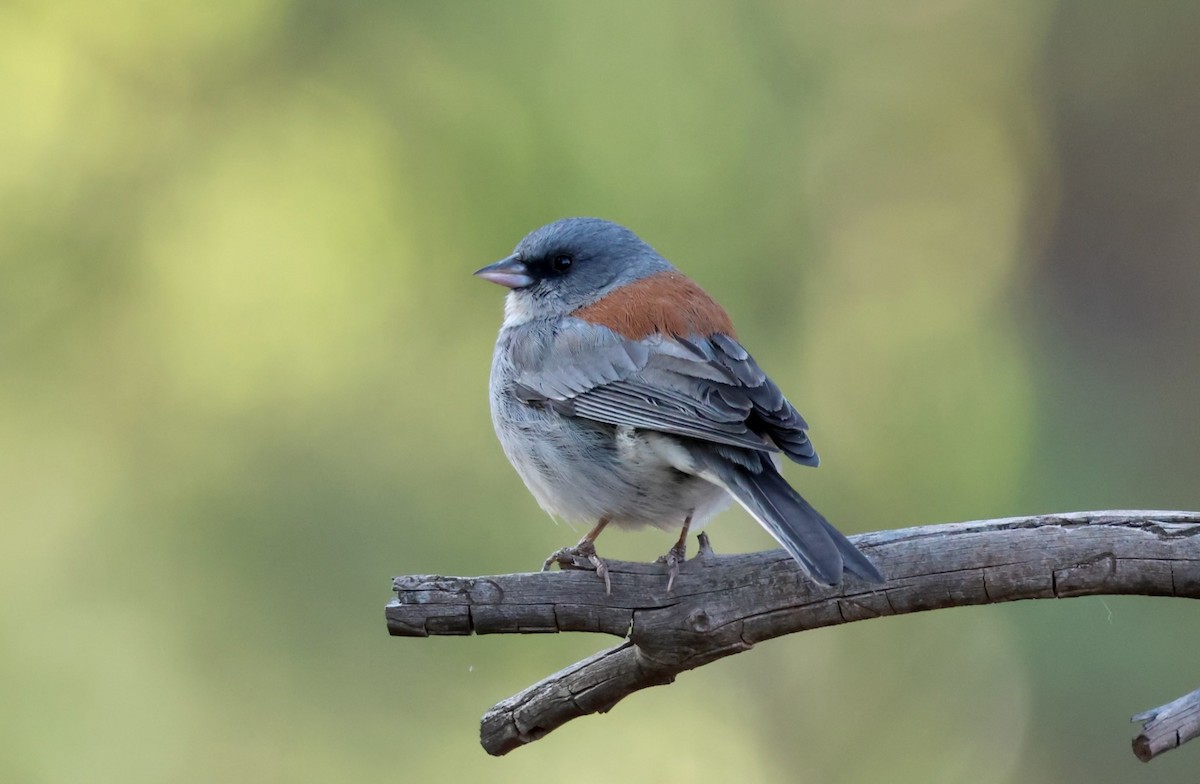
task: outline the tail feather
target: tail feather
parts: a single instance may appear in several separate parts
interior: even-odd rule
[[[850,541],[818,512],[810,506],[813,513],[818,516],[833,538],[843,556],[845,570],[864,580],[874,583],[885,583],[885,578],[875,565]],[[801,501],[808,505],[801,496]]]
[[[717,477],[736,500],[818,581],[827,585],[838,585],[844,570],[871,582],[883,582],[884,578],[875,566],[842,534],[786,482],[768,456],[763,454],[759,471],[723,460],[716,461],[712,468]]]

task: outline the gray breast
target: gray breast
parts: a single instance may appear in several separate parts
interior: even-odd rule
[[[490,395],[493,422],[504,452],[541,507],[550,514],[570,522],[592,524],[604,516],[616,525],[633,526],[655,525],[669,530],[679,527],[690,510],[697,526],[728,505],[730,499],[723,489],[674,466],[653,442],[662,435],[558,414],[547,407],[523,403],[514,395],[514,372],[511,354],[515,329],[502,331],[493,360]]]

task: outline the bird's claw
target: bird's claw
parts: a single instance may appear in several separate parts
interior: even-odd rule
[[[697,555],[700,558],[707,558],[715,556],[715,553],[711,545],[707,532],[702,531],[697,537],[699,545],[699,549]]]
[[[573,563],[573,549],[569,547],[563,547],[551,553],[544,561],[540,571],[549,571],[554,564],[558,563],[561,569],[565,563],[569,565]]]
[[[681,564],[686,560],[686,545],[682,543],[678,543],[665,554],[657,559],[656,562],[666,565],[668,574],[667,591],[670,592],[674,582],[678,576]]]
[[[594,544],[590,541],[585,540],[572,547],[564,547],[552,553],[543,563],[542,571],[548,571],[553,564],[557,563],[561,569],[570,568],[585,568],[580,566],[579,561],[586,561],[605,583],[606,594],[611,594],[611,579],[607,564],[597,555]]]

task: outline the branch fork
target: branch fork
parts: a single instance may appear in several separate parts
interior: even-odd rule
[[[576,717],[607,711],[627,695],[648,687],[671,683],[679,673],[749,649],[757,642],[818,627],[934,609],[1030,599],[1112,594],[1200,598],[1200,512],[1102,511],[999,519],[883,531],[850,537],[890,578],[883,584],[868,584],[848,575],[840,586],[824,588],[805,578],[783,550],[741,555],[702,555],[682,564],[670,591],[664,565],[606,560],[611,594],[594,573],[574,570],[476,577],[404,576],[394,578],[395,597],[385,608],[390,634],[411,637],[505,633],[600,632],[622,638],[621,643],[567,667],[494,706],[481,720],[481,744],[497,756],[534,741]],[[1133,718],[1146,724],[1134,742],[1134,753],[1145,761],[1200,734],[1200,694],[1200,690]]]

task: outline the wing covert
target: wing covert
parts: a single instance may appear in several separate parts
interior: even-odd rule
[[[772,452],[781,450],[796,462],[815,465],[818,460],[806,433],[807,425],[778,388],[736,340],[724,334],[672,338],[657,334],[633,341],[605,327],[568,317],[541,340],[525,341],[524,351],[514,352],[518,396],[527,403],[549,405],[559,412],[610,424],[653,430],[729,446]]]

